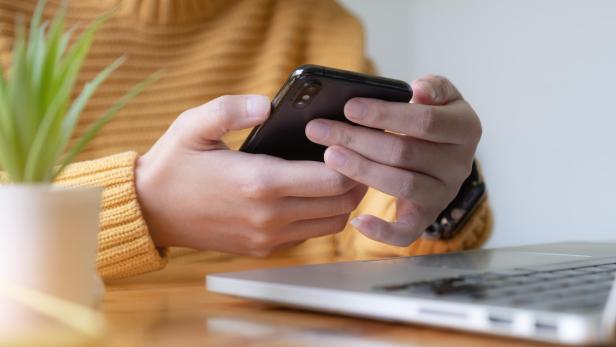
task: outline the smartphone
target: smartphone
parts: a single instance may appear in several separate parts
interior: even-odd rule
[[[315,65],[302,65],[293,71],[273,100],[270,116],[266,122],[254,128],[239,150],[250,153],[271,155],[289,160],[305,160],[322,161],[326,147],[312,142],[305,136],[305,127],[308,122],[317,118],[324,118],[354,124],[345,118],[343,110],[346,102],[351,99],[357,97],[375,98],[388,101],[408,103],[412,96],[412,90],[408,83],[402,81]]]

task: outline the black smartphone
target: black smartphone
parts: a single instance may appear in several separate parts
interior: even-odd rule
[[[266,154],[289,160],[304,160],[323,161],[324,152],[326,148],[309,140],[305,134],[306,124],[314,118],[323,118],[352,123],[346,119],[343,112],[345,103],[352,98],[359,97],[373,98],[397,102],[409,102],[412,96],[412,90],[408,83],[402,81],[315,65],[302,65],[293,71],[272,102],[272,107],[269,119],[262,124],[254,128],[241,147],[240,151],[258,154]]]

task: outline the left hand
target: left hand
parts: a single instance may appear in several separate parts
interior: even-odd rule
[[[306,133],[310,140],[329,147],[325,153],[325,162],[327,166],[359,182],[396,197],[396,221],[391,223],[371,215],[360,215],[351,222],[360,232],[371,239],[397,246],[407,246],[419,237],[455,197],[463,182],[470,174],[475,151],[482,133],[480,120],[474,111],[453,85],[444,77],[428,75],[412,82],[414,95],[410,103],[389,102],[375,99],[357,98],[349,100],[345,106],[345,116],[351,121],[374,129],[323,119],[312,120],[306,127]]]

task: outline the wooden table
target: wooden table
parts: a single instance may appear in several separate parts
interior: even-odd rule
[[[133,346],[247,346],[348,346],[353,347],[376,346],[380,347],[409,346],[521,346],[526,345],[549,346],[545,344],[485,336],[420,326],[384,322],[297,310],[210,293],[204,287],[204,276],[208,273],[333,261],[338,259],[291,259],[249,260],[245,259],[227,260],[212,263],[194,260],[171,264],[162,271],[115,282],[108,285],[102,309],[109,322],[109,334],[105,345],[122,347]]]

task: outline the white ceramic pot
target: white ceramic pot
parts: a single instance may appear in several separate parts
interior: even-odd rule
[[[41,291],[86,306],[91,306],[95,303],[100,284],[96,274],[95,259],[96,261],[98,224],[101,198],[101,188],[67,188],[50,185],[0,185],[0,280]],[[18,330],[25,328],[32,323],[32,314],[25,311],[23,307],[5,298],[0,297],[0,332],[5,329]]]

